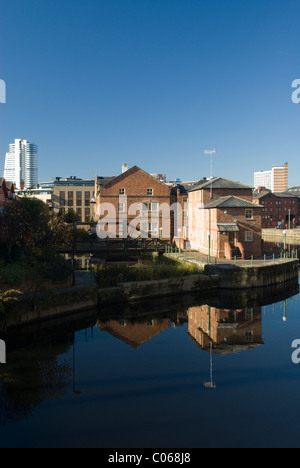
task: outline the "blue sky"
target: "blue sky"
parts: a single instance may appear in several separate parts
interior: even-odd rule
[[[39,164],[40,182],[56,176],[76,175],[83,178],[93,178],[96,172],[100,175],[118,175],[125,160],[130,166],[137,165],[149,172],[166,173],[169,179],[181,178],[188,181],[211,175],[209,159],[202,154],[205,149],[217,148],[217,155],[214,160],[214,174],[253,185],[253,172],[290,162],[290,185],[300,185],[300,105],[292,104],[292,81],[300,77],[299,0],[18,0],[0,0],[0,78],[5,80],[7,87],[7,104],[0,104],[0,168],[2,172],[7,145],[18,137],[39,144]]]

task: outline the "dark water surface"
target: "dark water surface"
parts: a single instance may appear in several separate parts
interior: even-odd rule
[[[7,344],[7,364],[0,367],[0,447],[74,447],[133,448],[262,447],[300,447],[300,365],[293,364],[291,343],[300,337],[300,305],[298,284],[280,289],[253,291],[249,293],[216,293],[215,297],[168,299],[129,308],[93,311],[37,326],[26,327],[9,332],[5,337]]]

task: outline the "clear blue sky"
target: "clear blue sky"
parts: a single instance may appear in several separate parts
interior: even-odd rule
[[[18,137],[39,144],[39,164],[40,182],[56,176],[76,175],[83,178],[93,178],[95,173],[102,175],[118,175],[125,160],[130,166],[138,165],[149,172],[167,173],[168,178],[196,179],[210,174],[209,159],[202,154],[205,149],[216,148],[218,152],[214,164],[214,174],[253,185],[253,172],[289,161],[290,168],[290,185],[300,185],[300,105],[291,103],[292,81],[300,77],[300,0],[37,0],[0,0],[0,78],[7,82],[7,104],[0,104],[0,172],[9,143]]]

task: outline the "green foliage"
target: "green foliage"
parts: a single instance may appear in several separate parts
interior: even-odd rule
[[[30,278],[32,274],[32,271],[22,264],[18,263],[12,263],[6,265],[2,268],[0,270],[0,281],[2,281],[10,285],[16,285],[20,284]]]
[[[40,275],[47,280],[52,281],[55,283],[60,283],[66,280],[71,275],[72,271],[72,266],[70,262],[68,262],[61,257],[56,257],[44,262],[39,264],[38,269]]]
[[[24,197],[12,201],[6,208],[4,214],[0,215],[0,243],[5,246],[4,256],[10,261],[14,258],[14,253],[18,252],[18,257],[23,255],[39,257],[47,254],[50,256],[54,256],[57,247],[67,245],[72,237],[70,227],[66,225],[62,216],[52,216],[46,204],[37,199]]]
[[[73,224],[79,221],[80,221],[80,219],[77,213],[72,209],[70,209],[64,216],[64,222],[69,224]]]
[[[1,314],[5,313],[7,309],[7,305],[12,302],[16,302],[18,300],[18,296],[22,294],[19,290],[17,290],[13,289],[13,290],[4,291],[0,291],[0,314]]]
[[[116,286],[117,284],[125,282],[146,281],[173,278],[192,275],[203,273],[196,265],[183,263],[175,260],[163,257],[153,256],[150,254],[144,254],[141,258],[139,264],[134,266],[111,266],[99,265],[96,271],[99,287],[103,288]]]
[[[52,281],[54,283],[60,283],[66,280],[72,274],[72,264],[61,257],[45,258],[39,258],[39,259],[31,257],[31,258],[21,260],[15,263],[9,263],[0,269],[0,281],[10,285],[21,285],[24,281],[37,279],[39,283]]]

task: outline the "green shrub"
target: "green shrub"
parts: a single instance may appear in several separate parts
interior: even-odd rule
[[[195,265],[191,264],[187,264],[171,259],[157,257],[147,254],[141,257],[139,264],[134,266],[110,266],[100,265],[96,271],[99,287],[103,288],[116,286],[117,284],[125,282],[146,281],[172,278],[198,274],[203,272]]]
[[[0,269],[0,281],[3,281],[11,285],[21,284],[23,282],[32,277],[32,272],[25,267],[21,264],[17,263],[11,263],[13,264],[8,264],[4,266],[4,267]]]
[[[71,263],[66,261],[63,257],[55,257],[45,262],[39,263],[38,270],[39,274],[47,281],[52,281],[55,283],[59,283],[64,281],[71,275],[72,271],[72,267]]]

